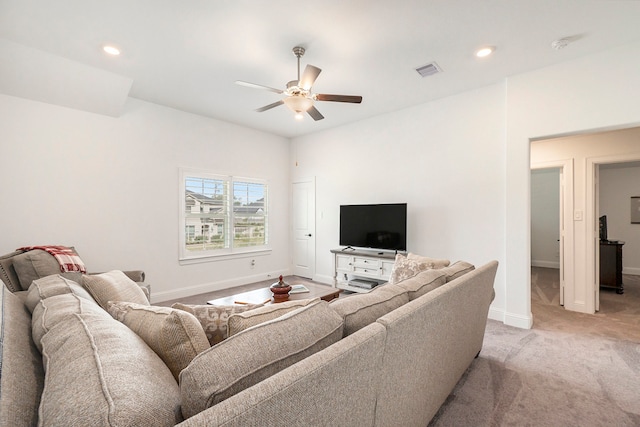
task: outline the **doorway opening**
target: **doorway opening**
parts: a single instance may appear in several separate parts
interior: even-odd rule
[[[531,292],[532,306],[546,305],[559,306],[564,305],[560,267],[561,239],[562,199],[561,201],[563,171],[561,167],[552,167],[548,168],[535,168],[531,170]]]

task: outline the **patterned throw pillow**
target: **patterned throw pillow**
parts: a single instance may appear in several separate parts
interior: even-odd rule
[[[174,303],[171,308],[182,310],[192,314],[197,318],[205,332],[211,346],[219,343],[228,337],[228,319],[232,314],[242,312],[263,306],[260,304],[233,305],[229,306],[205,305],[189,305],[178,303]]]
[[[404,256],[405,255],[398,254],[392,269],[389,281],[390,284],[395,284],[412,277],[428,268],[427,264],[415,260],[411,260]]]
[[[389,284],[395,284],[412,277],[423,271],[430,269],[439,269],[449,265],[449,260],[431,258],[409,253],[407,257],[398,253],[391,273]]]
[[[407,256],[408,259],[420,262],[428,265],[430,269],[439,269],[450,265],[450,261],[446,259],[440,259],[432,258],[415,254],[410,252]]]

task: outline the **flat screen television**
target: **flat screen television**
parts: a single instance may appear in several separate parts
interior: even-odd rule
[[[371,248],[385,250],[407,251],[406,237],[407,221],[407,203],[397,203],[395,204],[340,205],[340,224],[339,245],[348,247]]]
[[[600,240],[605,242],[608,241],[607,223],[607,219],[606,215],[604,215],[599,218],[599,230]]]

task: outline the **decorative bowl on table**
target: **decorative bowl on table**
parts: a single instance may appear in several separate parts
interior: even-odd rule
[[[290,285],[286,284],[283,280],[283,276],[280,274],[278,282],[271,285],[270,289],[273,294],[274,302],[280,302],[288,300],[289,296],[289,293],[292,289]]]

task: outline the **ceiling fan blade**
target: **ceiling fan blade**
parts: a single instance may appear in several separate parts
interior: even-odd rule
[[[242,86],[266,90],[280,94],[282,94],[283,90],[278,89],[269,87],[268,86],[260,85],[252,83],[237,80],[235,83]]]
[[[312,65],[307,64],[305,69],[300,79],[299,83],[299,87],[305,90],[310,90],[313,84],[322,70]]]
[[[259,112],[263,112],[267,110],[271,109],[280,105],[284,104],[283,100],[279,100],[279,101],[273,103],[257,109],[254,111]]]
[[[339,95],[329,94],[316,94],[315,99],[319,101],[347,102],[348,103],[362,103],[362,96]]]
[[[308,114],[316,121],[324,119],[324,116],[313,106],[311,106],[307,111]]]

